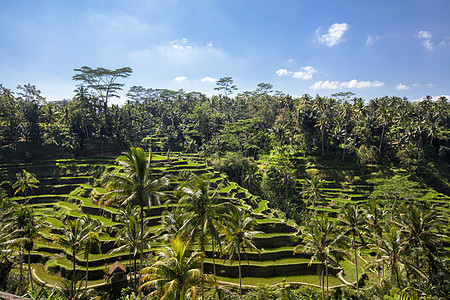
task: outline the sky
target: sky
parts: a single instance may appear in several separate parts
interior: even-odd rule
[[[414,101],[428,95],[436,97],[450,94],[450,0],[329,0],[76,0],[0,0],[0,84],[16,92],[17,85],[34,84],[48,101],[73,98],[77,82],[72,80],[76,68],[84,66],[114,69],[131,66],[133,72],[131,76],[120,81],[125,84],[121,98],[110,101],[119,104],[126,102],[125,94],[131,86],[202,92],[210,96],[218,93],[214,88],[218,79],[231,76],[240,92],[255,90],[259,83],[271,83],[274,89],[296,97],[305,94],[327,96],[337,92],[352,92],[365,99],[394,95]]]

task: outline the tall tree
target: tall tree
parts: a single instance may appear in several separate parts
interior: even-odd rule
[[[239,281],[239,287],[240,299],[242,299],[242,283],[241,260],[241,251],[245,254],[247,249],[254,250],[258,252],[260,251],[252,242],[253,237],[260,232],[251,230],[256,225],[256,221],[245,211],[243,209],[232,206],[230,213],[229,211],[230,216],[223,229],[226,241],[223,251],[227,254],[229,261],[235,259],[236,254],[238,259]]]
[[[96,219],[91,218],[89,214],[81,218],[80,221],[83,229],[87,231],[86,234],[88,235],[83,246],[84,253],[84,257],[86,260],[86,264],[85,287],[85,293],[87,290],[88,281],[89,263],[89,256],[91,249],[93,245],[97,245],[101,250],[99,236],[103,229],[100,221]]]
[[[378,247],[379,243],[382,239],[382,237],[384,226],[384,222],[387,212],[387,210],[375,199],[370,199],[364,206],[364,210],[367,221],[368,233],[370,234],[375,246]],[[378,278],[379,283],[381,280],[379,266],[376,266]],[[378,262],[379,251],[376,249],[375,262]],[[382,266],[382,270],[384,270],[384,266]]]
[[[59,244],[64,247],[71,251],[71,256],[73,265],[73,269],[71,279],[71,290],[74,291],[76,290],[76,283],[77,279],[76,270],[76,256],[83,248],[90,236],[89,232],[88,227],[84,227],[81,219],[77,219],[69,222],[63,229],[63,235],[59,237]]]
[[[39,181],[38,181],[33,173],[30,173],[23,169],[22,172],[16,173],[17,181],[12,185],[15,190],[14,194],[17,194],[20,190],[20,192],[24,193],[25,203],[27,203],[27,192],[26,194],[27,189],[29,189],[38,188],[37,184],[39,184]]]
[[[360,245],[364,245],[365,243],[362,233],[365,229],[365,225],[366,221],[362,210],[357,206],[353,204],[349,203],[344,208],[341,212],[339,219],[341,224],[345,230],[344,234],[350,234],[352,237],[352,247],[354,258],[356,278],[356,286],[359,291],[358,263],[357,254],[357,250]],[[356,237],[360,238],[359,239],[359,246],[357,243]]]
[[[219,239],[219,221],[224,213],[231,207],[231,204],[226,202],[220,202],[218,190],[210,191],[210,174],[203,178],[193,175],[187,183],[181,185],[180,190],[184,196],[180,199],[180,204],[185,204],[184,215],[185,223],[179,232],[191,232],[190,237],[199,239],[201,252],[205,253],[205,246],[208,233],[211,234],[213,262],[214,275],[216,275],[215,264],[215,246]],[[204,299],[204,287],[202,281],[202,296]],[[202,260],[201,271],[204,272],[204,263]]]
[[[78,81],[87,88],[96,91],[98,98],[103,102],[103,110],[107,132],[111,126],[108,115],[108,100],[112,97],[118,97],[117,92],[121,90],[124,85],[125,84],[116,82],[120,78],[128,78],[131,74],[133,70],[129,67],[125,67],[114,70],[107,69],[99,67],[95,69],[93,69],[87,66],[84,66],[78,69],[73,69],[76,73],[72,78],[73,80]]]
[[[19,289],[22,289],[22,270],[24,251],[28,251],[28,279],[32,290],[34,290],[31,272],[30,255],[31,250],[33,249],[34,243],[41,235],[41,231],[49,226],[47,223],[42,221],[40,218],[36,217],[32,209],[22,205],[15,209],[11,214],[7,214],[6,222],[1,230],[9,233],[6,237],[3,243],[5,245],[19,245],[20,261],[20,282]]]
[[[140,222],[141,228],[140,233],[141,237],[140,254],[140,265],[142,269],[143,262],[144,219],[144,207],[156,204],[160,204],[160,199],[166,195],[160,190],[169,184],[169,178],[165,177],[154,179],[152,175],[151,165],[152,161],[152,152],[150,151],[148,157],[145,151],[141,148],[131,147],[129,151],[124,152],[115,160],[122,168],[120,172],[109,174],[103,177],[108,192],[101,197],[100,205],[107,205],[116,204],[120,206],[125,206],[129,204],[138,204],[140,207]]]
[[[328,219],[328,215],[326,214],[320,217],[315,219],[310,227],[306,227],[303,236],[303,243],[294,247],[294,253],[306,253],[312,255],[309,263],[309,267],[315,259],[321,263],[321,277],[320,277],[322,292],[322,299],[325,299],[325,292],[324,275],[326,275],[327,283],[327,295],[328,293],[328,266],[330,262],[336,265],[338,264],[338,259],[347,255],[343,249],[346,241],[344,235],[340,234],[337,234],[336,224]]]
[[[308,203],[308,205],[312,203],[313,207],[314,207],[321,202],[326,204],[325,194],[322,190],[325,181],[318,176],[315,176],[311,179],[306,179],[306,184],[303,188],[303,190],[302,194],[307,197]]]
[[[237,90],[236,84],[235,86],[232,77],[222,77],[224,78],[220,78],[216,83],[217,87],[214,88],[214,89],[219,91],[223,91],[225,99],[226,98],[230,95],[235,91]]]
[[[117,231],[115,244],[120,246],[113,249],[108,253],[111,255],[119,252],[125,251],[129,251],[130,263],[130,271],[132,270],[131,265],[131,260],[135,261],[134,262],[134,288],[136,293],[136,287],[138,283],[137,276],[138,272],[137,269],[136,258],[139,253],[140,241],[141,237],[140,232],[141,228],[138,219],[134,215],[130,215],[123,225],[125,225]],[[146,245],[148,244],[148,229],[143,238]]]

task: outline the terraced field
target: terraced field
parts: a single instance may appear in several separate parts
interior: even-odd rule
[[[128,253],[106,254],[115,247],[115,232],[111,229],[115,224],[116,207],[100,207],[97,202],[104,189],[98,185],[102,173],[112,171],[117,168],[112,157],[90,159],[45,161],[33,164],[3,164],[0,168],[0,172],[3,182],[8,181],[11,185],[15,180],[15,174],[23,169],[35,174],[40,183],[38,189],[28,192],[27,205],[33,208],[36,214],[44,217],[53,227],[49,233],[45,235],[45,240],[36,243],[31,255],[35,277],[40,281],[50,284],[54,283],[62,277],[67,277],[72,268],[71,251],[57,244],[64,222],[88,214],[102,223],[106,230],[101,237],[101,251],[89,255],[89,286],[104,283],[103,278],[108,267],[119,260],[127,267],[132,263]],[[242,268],[244,283],[250,285],[266,282],[279,283],[281,278],[298,283],[319,284],[316,263],[308,267],[309,257],[300,255],[293,255],[293,247],[299,243],[299,229],[280,220],[253,210],[251,206],[253,195],[233,182],[228,182],[221,174],[210,169],[205,164],[192,159],[173,158],[169,161],[166,157],[153,155],[153,171],[156,177],[170,174],[174,176],[187,171],[197,174],[212,172],[211,185],[215,187],[222,183],[219,195],[223,201],[229,201],[236,205],[251,210],[258,224],[255,230],[264,232],[255,238],[254,243],[262,251],[258,253],[249,251],[245,256]],[[218,279],[224,283],[235,283],[238,276],[237,262],[230,263],[217,255],[216,266]],[[162,205],[146,208],[146,218],[149,223],[150,229],[153,233],[160,228],[161,213],[168,207]],[[86,269],[86,261],[83,255],[76,255],[76,271],[84,274]],[[206,250],[205,272],[212,272],[212,250]],[[25,203],[23,195],[11,198],[19,203]],[[336,277],[330,284],[342,284]],[[166,192],[171,193],[175,187],[173,183]],[[151,260],[152,251],[147,251],[148,259]],[[335,275],[337,270],[333,270],[330,274]]]
[[[64,222],[88,214],[102,223],[106,230],[101,237],[101,250],[91,254],[89,258],[89,286],[104,284],[103,278],[108,267],[119,260],[126,266],[131,265],[131,258],[128,253],[107,254],[115,245],[115,231],[110,229],[116,224],[115,219],[117,208],[99,206],[97,202],[104,189],[100,186],[99,179],[103,172],[111,172],[117,168],[112,157],[92,158],[94,159],[61,160],[47,161],[31,164],[4,164],[0,166],[1,181],[8,181],[11,185],[15,180],[15,174],[23,169],[35,174],[40,183],[39,188],[34,190],[27,197],[27,205],[34,208],[35,213],[44,217],[52,224],[52,230],[45,236],[45,240],[35,244],[31,257],[35,277],[40,281],[51,284],[68,275],[72,268],[71,251],[61,246],[56,242],[61,234]],[[288,282],[320,286],[316,262],[309,266],[310,257],[306,255],[293,254],[293,247],[300,243],[300,228],[272,216],[266,200],[260,200],[233,182],[229,182],[224,176],[208,167],[193,156],[189,158],[175,157],[167,161],[165,156],[153,155],[153,171],[156,177],[168,174],[175,176],[183,172],[191,172],[197,174],[212,173],[211,184],[214,188],[221,184],[220,193],[221,199],[250,210],[258,224],[255,230],[262,231],[254,240],[255,245],[261,250],[260,254],[251,251],[245,256],[242,268],[244,285],[255,286],[260,283],[278,284],[285,278]],[[308,207],[317,212],[327,212],[331,218],[336,218],[342,206],[348,203],[360,203],[365,201],[374,187],[361,180],[353,182],[344,176],[342,180],[326,180],[323,191],[326,195],[327,206]],[[237,262],[232,263],[218,257],[215,261],[218,278],[223,283],[236,284],[238,275]],[[152,232],[156,232],[160,227],[161,214],[168,206],[161,205],[146,208],[146,217]],[[450,211],[450,198],[431,189],[423,190],[426,199],[436,204],[445,211]],[[318,172],[327,175],[333,169],[304,161],[304,175],[297,179],[300,184],[309,176]],[[81,255],[76,257],[76,271],[84,274],[86,268],[86,259]],[[330,287],[343,284],[337,277],[338,270],[330,269]],[[206,255],[205,271],[212,273],[212,250],[207,248]],[[357,278],[349,271],[345,279],[352,282]],[[21,204],[25,201],[23,196],[11,198]],[[172,183],[166,192],[171,194],[176,185]],[[152,259],[152,251],[147,251],[148,261]],[[365,176],[370,176],[372,172],[377,172],[376,167]],[[399,176],[406,171],[396,170]],[[360,274],[364,273],[362,261]],[[346,262],[352,270],[351,262]]]

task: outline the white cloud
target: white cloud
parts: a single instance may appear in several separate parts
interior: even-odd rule
[[[144,71],[149,69],[158,70],[163,70],[162,73],[171,78],[181,73],[185,73],[188,70],[195,70],[196,76],[210,72],[221,68],[225,65],[236,65],[238,62],[229,57],[227,53],[215,47],[210,47],[205,44],[200,46],[183,39],[153,46],[149,48],[127,52],[127,61],[130,66],[139,66],[139,68],[135,67],[136,73],[140,70]],[[159,72],[159,79],[161,79],[161,72]]]
[[[414,87],[420,87],[420,84],[419,83],[415,83],[411,85]]]
[[[396,88],[394,89],[399,90],[408,90],[410,87],[400,83],[394,87]]]
[[[173,80],[178,82],[182,82],[186,80],[186,76],[177,76],[179,77],[175,77]]]
[[[371,46],[371,45],[375,44],[376,41],[380,39],[380,37],[378,36],[374,36],[368,35],[366,41],[365,45],[367,46]]]
[[[313,90],[328,89],[338,89],[339,87],[339,82],[337,81],[329,82],[331,81],[318,81],[309,87],[309,88]]]
[[[291,76],[291,74],[293,78],[303,79],[304,80],[311,79],[314,73],[317,73],[317,70],[316,70],[311,66],[300,67],[300,71],[295,72],[287,70],[288,69],[278,69],[276,72],[277,76]]]
[[[182,40],[175,40],[171,42],[170,43],[171,47],[175,49],[183,50],[184,49],[192,49],[192,45],[188,44],[188,40],[185,38],[180,39]]]
[[[419,31],[417,35],[418,38],[421,39],[421,43],[426,49],[430,51],[434,49],[434,45],[432,41],[431,42],[432,34],[432,33],[428,31]]]
[[[311,79],[313,75],[313,74],[317,72],[312,66],[308,66],[304,67],[301,67],[300,71],[296,72],[293,73],[293,77],[296,78],[305,79],[303,80]]]
[[[214,78],[207,76],[206,76],[202,78],[201,81],[202,82],[206,82],[215,83],[217,80]]]
[[[286,70],[288,69],[278,69],[276,72],[277,76],[283,76],[291,74],[293,72]]]
[[[373,81],[359,81],[355,79],[350,81],[345,82],[333,81],[318,81],[313,84],[309,88],[313,90],[328,89],[350,89],[354,88],[358,89],[362,88],[379,87],[385,84],[383,83],[385,82]]]
[[[322,35],[318,37],[318,41],[321,43],[325,43],[328,47],[331,47],[343,41],[344,41],[343,36],[345,32],[346,31],[350,28],[348,24],[346,23],[335,23],[329,27],[328,32],[327,34]],[[318,32],[319,28],[318,30],[315,32]]]
[[[379,87],[385,84],[383,83],[385,82],[373,81],[358,81],[355,79],[347,82],[343,82],[339,85],[341,85],[341,87],[352,88],[362,88]]]
[[[212,42],[208,42],[207,45],[207,47],[213,47],[213,43]]]
[[[418,33],[418,37],[420,38],[427,39],[431,39],[432,37],[432,36],[431,32],[427,31],[419,31]]]
[[[434,87],[434,84],[433,83],[429,83],[425,85],[430,88]]]

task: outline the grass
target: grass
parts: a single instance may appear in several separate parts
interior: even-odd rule
[[[248,263],[246,259],[241,259],[241,264],[243,265],[247,265],[249,264],[255,266],[274,266],[304,264],[308,264],[311,260],[307,258],[285,258],[283,259],[271,260],[261,261],[249,260]],[[216,265],[225,265],[238,267],[238,260],[233,260],[231,264],[230,261],[226,259],[225,262],[223,258],[218,258],[220,259],[216,259]],[[207,258],[206,257],[205,262],[213,263],[212,258]],[[245,253],[243,256],[245,257]]]
[[[284,280],[287,283],[297,283],[302,284],[315,285],[320,286],[320,281],[318,276],[314,275],[300,275],[296,276],[274,277],[267,278],[263,277],[242,277],[242,285],[248,285],[256,287],[260,284],[264,284],[275,285],[282,283]],[[239,278],[230,278],[217,276],[217,280],[230,283],[239,284]],[[332,287],[337,286],[343,284],[338,278],[330,276],[329,279],[329,286]]]

